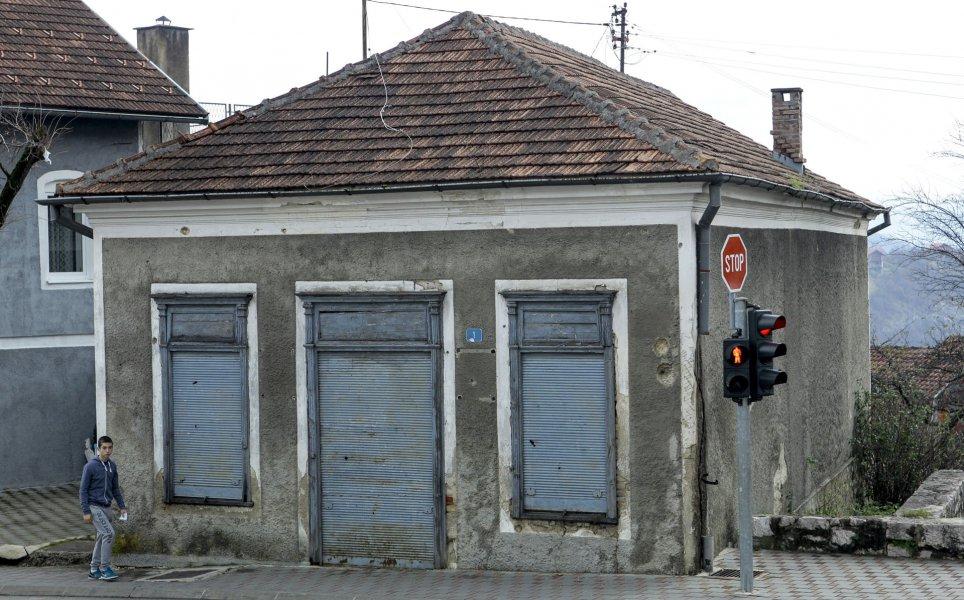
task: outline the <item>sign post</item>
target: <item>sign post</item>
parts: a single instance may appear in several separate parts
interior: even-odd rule
[[[738,512],[740,568],[741,590],[745,593],[753,593],[753,573],[751,495],[751,470],[750,397],[735,399],[738,404],[737,417]],[[741,291],[745,282],[748,270],[748,254],[746,246],[739,234],[729,234],[725,240],[721,250],[721,275],[728,290],[730,312],[731,328],[739,331],[738,336],[745,337],[747,333],[746,312],[746,298],[737,298],[736,293]]]

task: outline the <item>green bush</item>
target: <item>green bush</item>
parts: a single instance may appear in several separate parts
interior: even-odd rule
[[[934,470],[953,468],[961,469],[964,464],[964,435],[956,435],[948,425],[934,422],[932,407],[925,401],[909,401],[889,387],[881,386],[873,392],[861,395],[856,400],[852,446],[854,487],[855,499],[858,505],[900,505],[911,495]]]

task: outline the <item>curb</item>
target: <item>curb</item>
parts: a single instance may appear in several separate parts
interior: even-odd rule
[[[175,599],[192,600],[264,600],[268,599],[281,600],[301,600],[318,599],[318,594],[296,592],[256,593],[241,593],[213,588],[182,587],[178,584],[166,583],[162,585],[138,582],[127,583],[117,582],[92,583],[87,581],[69,586],[34,586],[17,584],[0,585],[0,596],[123,598]]]

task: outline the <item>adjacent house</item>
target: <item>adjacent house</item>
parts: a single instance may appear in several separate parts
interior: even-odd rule
[[[749,248],[748,298],[787,315],[785,368],[792,381],[754,409],[755,510],[787,510],[848,459],[853,397],[868,386],[867,223],[884,209],[803,167],[801,89],[773,90],[775,149],[765,148],[659,87],[616,72],[568,48],[477,14],[464,13],[417,38],[196,132],[63,185],[47,206],[74,207],[93,227],[98,429],[119,441],[135,534],[146,549],[213,552],[311,563],[522,570],[687,573],[698,569],[702,536],[715,536],[718,548],[734,540],[734,405],[721,397],[721,338],[730,332],[717,255],[725,235],[740,231]]]
[[[53,141],[48,162],[35,164],[14,201],[7,222],[0,232],[0,410],[0,454],[7,457],[21,456],[26,448],[43,454],[28,460],[8,460],[0,470],[0,489],[57,484],[78,479],[84,461],[83,440],[94,435],[95,421],[93,306],[93,275],[99,264],[90,238],[56,223],[55,210],[34,202],[52,195],[58,182],[69,180],[140,150],[138,124],[168,122],[205,122],[206,113],[185,92],[79,0],[0,0],[0,118],[7,123],[16,115],[58,123],[65,130]],[[10,169],[20,153],[11,143],[18,137],[0,123],[5,145],[0,145],[0,163]],[[88,224],[86,218],[65,208],[62,215],[79,226]]]
[[[891,389],[907,401],[924,401],[933,407],[935,421],[947,423],[958,431],[964,431],[964,423],[961,419],[964,414],[964,336],[951,334],[939,343],[929,347],[878,345],[871,348],[871,363],[873,383],[875,387]]]

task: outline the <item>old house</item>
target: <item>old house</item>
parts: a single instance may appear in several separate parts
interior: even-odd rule
[[[733,539],[733,407],[721,398],[719,341],[727,332],[727,310],[716,259],[724,235],[740,230],[750,249],[749,298],[787,314],[790,384],[754,409],[756,508],[764,512],[799,501],[847,458],[853,393],[868,386],[867,225],[883,209],[803,167],[801,90],[773,91],[775,150],[762,146],[657,86],[618,73],[566,47],[473,13],[464,13],[419,37],[192,134],[66,184],[48,205],[71,206],[89,220],[94,233],[98,428],[120,440],[135,530],[144,547],[180,551],[203,549],[252,557],[334,563],[554,571],[693,572],[698,566],[701,535],[715,535],[718,547]],[[840,344],[813,344],[833,332]]]
[[[95,432],[93,279],[98,262],[90,239],[55,222],[55,210],[34,202],[52,195],[57,184],[139,151],[139,129],[157,128],[162,123],[206,122],[206,112],[182,89],[79,0],[0,0],[0,122],[0,164],[10,170],[20,153],[9,124],[18,115],[26,122],[39,118],[63,128],[50,147],[49,161],[35,164],[16,197],[0,236],[0,420],[0,454],[11,458],[27,448],[43,449],[43,460],[7,460],[0,470],[0,489],[59,484],[77,479],[84,462],[83,441]],[[87,218],[64,208],[66,218],[84,226]],[[158,27],[143,30],[147,38],[160,34]]]

